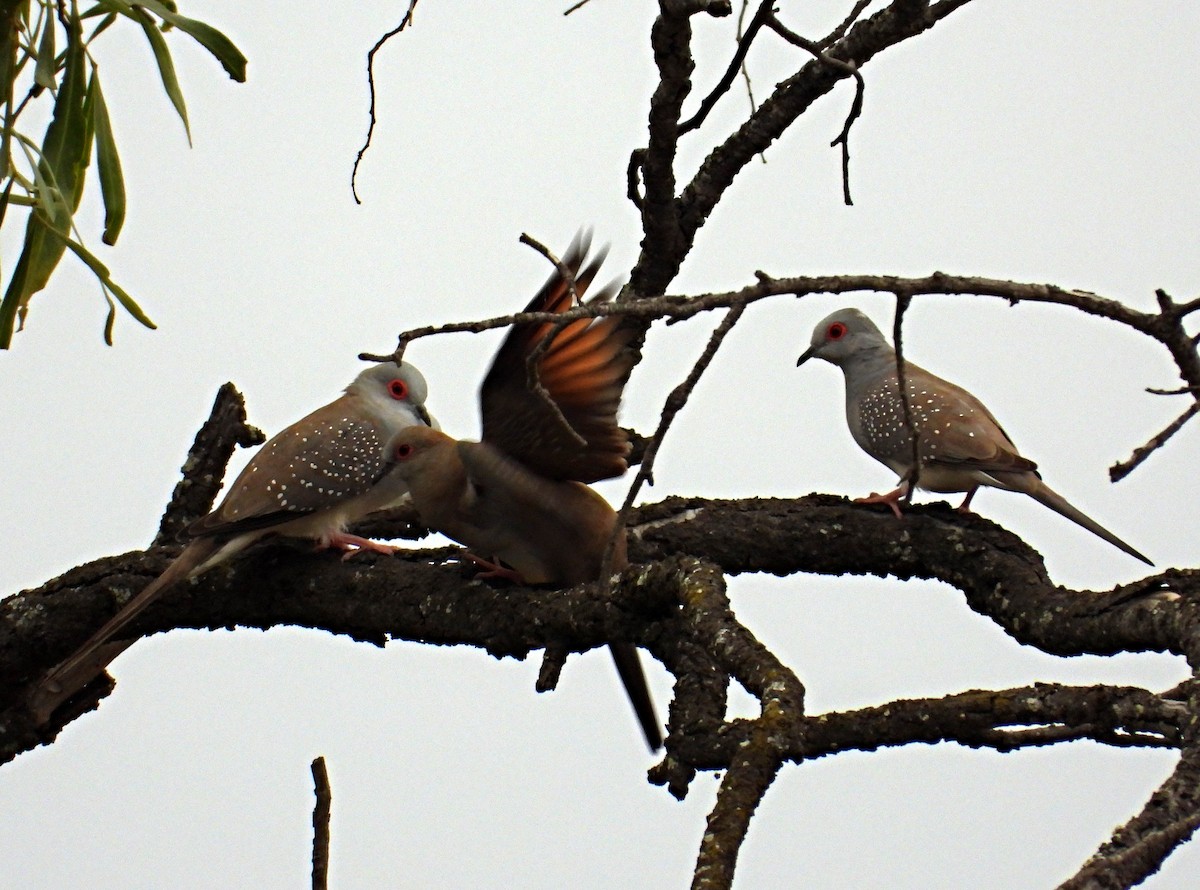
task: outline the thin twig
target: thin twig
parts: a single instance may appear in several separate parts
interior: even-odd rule
[[[356,190],[357,173],[361,162],[372,141],[373,134],[376,124],[376,91],[374,75],[374,64],[375,56],[385,43],[412,24],[415,7],[420,0],[410,0],[409,6],[401,22],[397,27],[380,37],[369,52],[367,58],[367,76],[369,92],[369,124],[364,143],[358,152],[352,168],[351,187],[355,204],[363,204]]]
[[[758,105],[754,95],[753,84],[746,61],[744,59],[740,67],[740,72],[744,81],[751,114],[757,111]],[[743,0],[737,23],[737,38],[739,42],[744,38],[745,16],[746,12],[749,7],[749,0]],[[759,153],[760,158],[765,165],[766,162],[765,151]]]
[[[850,26],[854,23],[865,8],[870,5],[871,0],[859,0],[851,11],[839,26],[823,39],[817,43],[821,50],[826,50],[845,35]]]
[[[655,459],[667,432],[675,418],[686,404],[689,397],[729,332],[744,312],[745,304],[733,305],[713,332],[704,351],[695,362],[686,379],[668,395],[661,413],[658,426],[647,445],[636,475],[627,492],[605,552],[602,577],[608,577],[612,571],[612,564],[617,536],[625,533],[625,521],[635,499],[644,483],[648,481],[652,484]]]
[[[739,71],[744,69],[744,64],[753,41],[765,23],[770,18],[774,0],[761,0],[760,4],[745,31],[744,35],[739,38],[736,50],[724,73],[714,88],[702,101],[697,111],[691,118],[679,124],[678,136],[697,129],[701,126],[719,100],[731,87]]]
[[[865,90],[865,82],[855,63],[831,57],[821,45],[797,34],[786,27],[772,14],[765,23],[773,31],[790,43],[806,50],[823,63],[833,68],[844,72],[856,80],[856,92],[841,132],[831,143],[831,147],[842,145],[843,196],[845,205],[853,205],[849,183],[849,133],[853,124],[861,115]]]
[[[314,781],[315,801],[313,812],[313,827],[314,831],[312,861],[312,890],[326,890],[327,884],[329,861],[331,798],[331,789],[324,757],[319,755],[310,765]]]
[[[560,407],[541,383],[539,368],[542,358],[560,333],[570,322],[561,320],[561,313],[552,313],[559,317],[552,324],[551,330],[547,332],[529,353],[526,358],[526,384],[529,390],[535,393],[564,429],[570,432],[579,446],[583,447],[588,443],[571,425],[563,415]],[[569,267],[543,244],[524,232],[519,237],[519,242],[533,248],[554,265],[558,274],[567,285],[571,307],[581,305],[577,292],[575,275]]]
[[[1152,388],[1148,387],[1144,390],[1149,394],[1170,396],[1173,395],[1194,394],[1200,392],[1200,385],[1186,386],[1168,390],[1166,389]]]
[[[1124,478],[1138,466],[1155,451],[1160,448],[1176,434],[1186,423],[1200,411],[1200,401],[1196,401],[1167,427],[1153,437],[1144,445],[1134,450],[1130,458],[1123,462],[1118,462],[1109,468],[1110,481],[1117,482]]]
[[[896,307],[893,328],[893,339],[896,359],[898,391],[902,407],[904,422],[911,438],[912,448],[912,469],[906,480],[908,487],[904,500],[906,504],[911,504],[919,480],[921,459],[920,448],[920,438],[913,419],[906,377],[906,361],[903,354],[902,335],[902,325],[903,317],[911,303],[912,295],[905,291],[897,291],[895,295],[896,299]]]
[[[1161,341],[1162,335],[1158,328],[1161,316],[1133,309],[1117,300],[1100,296],[1092,292],[1037,283],[1028,283],[972,276],[954,276],[939,272],[920,278],[862,274],[776,278],[756,272],[757,283],[736,291],[716,292],[696,295],[670,294],[633,301],[586,304],[563,313],[523,312],[476,321],[424,326],[403,332],[399,337],[402,344],[429,336],[450,333],[476,333],[528,322],[540,323],[615,315],[644,319],[666,318],[682,321],[708,311],[729,308],[779,296],[803,297],[818,294],[843,294],[870,292],[894,294],[901,291],[914,296],[931,295],[987,296],[1003,299],[1014,305],[1023,301],[1070,306],[1088,314],[1118,322]],[[394,352],[389,354],[360,353],[359,358],[365,361],[392,361],[403,357]]]

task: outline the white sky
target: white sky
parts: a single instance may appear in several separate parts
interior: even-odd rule
[[[358,370],[358,351],[387,351],[405,327],[501,314],[521,306],[546,277],[546,261],[516,242],[522,230],[560,251],[583,224],[612,245],[607,273],[627,272],[641,240],[635,211],[624,197],[627,154],[643,142],[652,71],[647,34],[656,4],[597,1],[565,20],[562,3],[420,4],[416,26],[379,53],[379,125],[352,203],[348,176],[365,128],[364,53],[407,3],[289,4],[285,13],[241,2],[188,2],[181,11],[222,27],[250,58],[249,83],[235,86],[199,47],[171,34],[196,144],[191,151],[155,76],[143,35],[118,25],[95,46],[130,189],[130,214],[117,249],[102,248],[96,181],[80,217],[85,236],[161,327],[152,333],[121,317],[112,350],[100,344],[104,308],[96,286],[69,256],[0,366],[6,429],[0,512],[10,554],[0,565],[0,593],[16,592],[96,557],[146,546],[218,384],[233,379],[246,394],[252,421],[271,433],[336,395]],[[539,659],[498,662],[478,651],[395,643],[382,650],[308,630],[169,633],[140,643],[114,665],[119,690],[47,747],[0,768],[0,884],[19,888],[298,887],[308,882],[312,756],[326,755],[333,786],[333,887],[686,887],[716,783],[704,775],[682,805],[644,780],[649,758],[603,652],[570,660],[557,693],[533,693]],[[672,292],[706,292],[750,284],[754,274],[957,272],[1083,287],[1150,310],[1158,286],[1185,300],[1198,292],[1200,7],[1179,2],[979,3],[868,65],[866,111],[852,133],[854,208],[841,206],[836,136],[852,94],[844,84],[739,178],[707,225]],[[950,746],[843,756],[784,770],[756,817],[739,865],[739,887],[999,888],[1052,886],[1071,874],[1171,771],[1174,755],[1077,744],[1002,756]],[[1105,471],[1186,407],[1141,391],[1178,382],[1164,351],[1123,330],[1064,309],[955,298],[919,298],[906,322],[909,357],[980,395],[1056,489],[1163,565],[1195,566],[1196,426],[1116,487]],[[813,711],[1034,681],[1142,683],[1159,690],[1185,677],[1183,660],[1154,655],[1060,660],[1015,644],[942,585],[855,579],[739,577],[732,584],[736,612],[802,678]],[[649,496],[860,494],[892,484],[890,473],[856,450],[844,425],[840,376],[827,364],[793,367],[816,320],[851,301],[887,325],[890,297],[779,299],[748,311],[665,445]],[[1044,552],[1055,581],[1101,589],[1142,576],[1140,564],[1024,498],[986,490],[973,505]],[[477,434],[476,388],[500,336],[426,339],[409,352],[431,381],[431,407],[450,433]],[[647,432],[716,319],[656,330],[628,389],[624,420]],[[697,93],[715,81],[732,51],[732,21],[698,21]],[[683,148],[684,177],[746,108],[738,91]],[[760,99],[800,61],[767,34],[751,62]],[[851,3],[784,4],[783,17],[799,33],[823,35]],[[1191,843],[1146,888],[1192,887],[1200,856]],[[651,664],[653,691],[665,715],[671,679]]]

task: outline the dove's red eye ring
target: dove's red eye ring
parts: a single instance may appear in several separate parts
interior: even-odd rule
[[[407,398],[409,394],[409,390],[408,386],[402,379],[396,378],[389,382],[388,387],[388,391],[392,398],[399,401]]]
[[[414,452],[414,446],[408,443],[402,443],[395,448],[395,457],[399,460],[405,460],[411,457]]]
[[[826,339],[832,341],[840,340],[845,336],[848,330],[846,325],[841,322],[833,322],[827,329]]]

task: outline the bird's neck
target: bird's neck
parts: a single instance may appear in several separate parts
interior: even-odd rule
[[[855,398],[878,383],[882,378],[896,375],[896,352],[886,344],[881,344],[875,347],[863,349],[855,353],[852,359],[841,364],[845,380],[848,398]]]

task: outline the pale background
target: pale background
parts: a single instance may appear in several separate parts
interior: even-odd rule
[[[235,86],[198,46],[171,35],[196,141],[190,152],[138,31],[116,26],[95,46],[124,162],[131,210],[118,248],[103,249],[95,180],[81,216],[85,236],[161,327],[152,333],[121,317],[114,349],[100,344],[104,307],[96,285],[69,255],[0,366],[4,422],[1,593],[32,586],[89,559],[146,546],[218,384],[233,379],[246,394],[252,421],[271,433],[336,395],[358,369],[358,351],[388,351],[405,327],[502,314],[522,305],[548,274],[545,261],[516,240],[523,230],[560,251],[583,224],[612,245],[608,274],[625,272],[638,253],[638,217],[624,196],[628,151],[643,143],[652,71],[647,34],[656,4],[597,1],[564,20],[564,3],[422,3],[415,27],[379,53],[379,126],[352,203],[348,175],[366,126],[365,52],[407,4],[192,2],[181,10],[223,28],[249,57],[249,83]],[[538,659],[498,662],[479,651],[395,643],[382,650],[309,630],[176,632],[139,643],[113,667],[119,690],[47,747],[0,768],[0,885],[20,888],[307,887],[313,756],[326,755],[333,787],[332,887],[686,887],[716,785],[703,775],[684,804],[644,781],[650,758],[602,652],[570,660],[557,693],[534,694]],[[939,270],[1082,287],[1150,310],[1156,286],[1187,300],[1198,291],[1200,8],[1187,2],[979,3],[868,65],[866,110],[852,133],[854,207],[842,207],[836,136],[852,95],[845,83],[735,181],[671,290],[692,293],[743,287],[759,268],[773,275],[861,272],[920,275]],[[739,865],[739,887],[1039,888],[1064,880],[1168,775],[1176,756],[1080,743],[1001,756],[948,745],[842,756],[783,770],[754,821]],[[1141,389],[1178,383],[1166,354],[1134,334],[1065,309],[956,298],[918,298],[906,322],[910,357],[980,394],[1053,486],[1164,566],[1196,566],[1196,425],[1124,482],[1111,487],[1105,471],[1186,407]],[[939,584],[746,576],[732,581],[735,611],[805,681],[814,713],[912,696],[1045,681],[1142,683],[1159,690],[1186,676],[1183,660],[1155,655],[1060,660],[1017,645]],[[851,301],[888,325],[890,297],[776,299],[748,311],[671,433],[647,497],[860,494],[892,484],[890,473],[855,449],[844,425],[840,376],[827,364],[793,367],[817,319]],[[1142,577],[1143,566],[1028,500],[987,491],[973,505],[1040,548],[1057,583],[1102,588]],[[409,352],[431,381],[431,408],[452,434],[477,434],[476,389],[500,334],[426,339]],[[655,331],[629,386],[623,420],[647,433],[716,321],[711,317]],[[699,95],[715,81],[732,51],[732,22],[697,19]],[[747,106],[737,90],[683,150],[686,176]],[[801,61],[768,33],[751,61],[760,98]],[[783,19],[802,34],[823,35],[851,3],[784,4]],[[1146,887],[1193,888],[1200,856],[1192,842]],[[652,664],[651,685],[665,715],[670,677]]]

